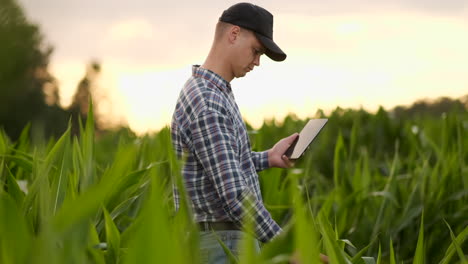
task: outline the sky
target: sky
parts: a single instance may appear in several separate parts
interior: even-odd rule
[[[317,110],[331,111],[339,106],[343,108],[362,108],[374,112],[380,105],[388,109],[398,105],[409,105],[419,99],[433,99],[443,96],[457,98],[468,94],[468,1],[464,0],[346,0],[312,1],[308,0],[272,1],[252,1],[268,10],[274,15],[274,40],[288,56],[284,62],[275,62],[262,55],[259,67],[245,77],[232,81],[233,91],[244,118],[256,128],[266,119],[280,119],[292,112],[301,118],[313,117]],[[221,13],[237,1],[202,0],[198,1],[118,0],[18,0],[30,20],[40,26],[45,42],[54,47],[49,70],[58,80],[62,106],[69,105],[78,83],[85,73],[86,66],[93,58],[101,62],[102,70],[98,80],[95,98],[98,102],[98,111],[111,123],[126,123],[139,134],[155,131],[169,123],[181,88],[191,73],[191,65],[203,63],[212,43],[215,25]]]

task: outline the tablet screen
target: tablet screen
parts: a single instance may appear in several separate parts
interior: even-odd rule
[[[298,159],[304,153],[307,148],[327,122],[329,119],[313,119],[309,120],[305,127],[304,127],[295,141],[286,152],[285,155],[290,159]]]

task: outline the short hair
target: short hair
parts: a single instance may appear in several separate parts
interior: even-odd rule
[[[215,39],[214,37],[215,42],[219,40],[226,31],[228,29],[232,26],[236,26],[233,24],[221,21],[218,21],[216,25],[215,32]],[[253,33],[251,30],[241,27],[240,26],[240,31],[252,32]]]
[[[215,32],[215,41],[218,41],[226,31],[229,27],[229,26],[233,26],[230,24],[225,22],[219,21],[218,22],[216,25]]]

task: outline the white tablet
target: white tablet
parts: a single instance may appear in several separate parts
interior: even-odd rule
[[[308,121],[308,122],[302,130],[299,135],[290,147],[285,154],[289,159],[294,160],[300,158],[304,153],[307,149],[311,143],[325,125],[329,119],[312,119]]]

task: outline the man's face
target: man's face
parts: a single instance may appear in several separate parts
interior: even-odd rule
[[[265,50],[263,46],[258,40],[254,33],[248,30],[242,29],[240,33],[239,38],[236,44],[236,48],[232,62],[232,69],[235,77],[237,78],[245,76],[249,72],[253,70],[255,66],[260,66],[260,56],[263,55]]]

